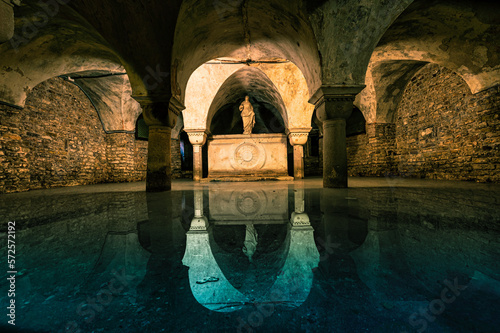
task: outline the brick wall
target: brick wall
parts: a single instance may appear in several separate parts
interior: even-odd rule
[[[383,123],[375,123],[371,124],[366,124],[366,134],[351,136],[347,138],[347,147],[349,174],[351,176],[379,176],[397,172],[394,163],[394,156],[396,153],[396,146],[395,139],[396,129],[395,124]]]
[[[398,109],[396,124],[396,139],[398,154],[396,161],[400,172],[408,175],[436,179],[450,179],[500,182],[500,87],[495,87],[473,95],[463,79],[448,69],[435,65],[428,65],[416,74],[407,87]]]
[[[462,78],[448,69],[433,64],[425,67],[414,76],[407,86],[397,111],[395,124],[366,124],[367,133],[347,138],[349,176],[376,176],[397,175],[405,177],[414,177],[436,179],[471,180],[483,182],[500,182],[500,87],[495,87],[473,95]]]
[[[172,179],[174,179],[183,178],[182,167],[181,154],[180,145],[180,141],[177,139],[171,139],[171,165]]]
[[[24,134],[21,128],[19,128],[22,110],[20,110],[0,104],[0,189],[0,193],[5,192],[24,191],[29,189],[30,181],[30,172],[28,159],[28,155],[30,151],[21,137]]]
[[[59,78],[54,78],[40,84],[29,93],[24,110],[20,110],[10,106],[0,105],[0,193],[24,191],[31,189],[91,184],[106,182],[133,181],[145,179],[147,150],[147,142],[135,140],[134,135],[130,133],[105,133],[96,111],[88,99],[78,87]]]

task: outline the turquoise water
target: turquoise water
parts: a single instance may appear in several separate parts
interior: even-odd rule
[[[4,312],[0,330],[35,332],[201,332],[497,332],[500,325],[500,191],[494,186],[406,186],[388,181],[380,181],[374,184],[341,190],[290,183],[264,183],[215,184],[176,188],[171,192],[150,194],[140,191],[92,191],[53,190],[0,196],[2,232],[2,274],[0,299]],[[7,280],[7,222],[16,220],[15,327],[8,324],[9,284]]]

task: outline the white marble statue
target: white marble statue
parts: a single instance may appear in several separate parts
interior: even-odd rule
[[[249,96],[245,96],[245,101],[243,101],[239,107],[241,114],[243,122],[243,126],[244,130],[243,134],[251,134],[254,126],[255,124],[255,113],[254,113],[252,104],[249,101]]]

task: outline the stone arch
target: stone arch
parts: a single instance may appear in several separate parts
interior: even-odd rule
[[[394,122],[394,116],[407,84],[417,71],[427,64],[426,62],[401,60],[399,61],[383,61],[370,64],[367,72],[365,84],[366,88],[357,96],[354,104],[362,111],[365,118],[368,123],[390,123]]]
[[[206,122],[206,128],[209,129],[216,112],[229,103],[238,103],[245,95],[249,95],[256,101],[269,104],[273,106],[278,110],[279,114],[283,120],[285,127],[288,127],[288,120],[287,111],[282,98],[276,87],[266,74],[259,69],[254,67],[246,67],[239,70],[230,76],[222,85],[213,100],[208,111]]]
[[[16,19],[14,39],[0,45],[0,61],[3,71],[0,77],[0,101],[21,108],[23,108],[28,92],[40,83],[54,77],[75,73],[98,74],[123,73],[124,69],[120,59],[103,38],[87,23],[67,6],[61,6],[58,14],[48,20],[46,24],[35,25],[40,19],[39,15],[44,12],[43,2],[22,4],[17,15],[23,19]],[[30,29],[31,34],[25,33]]]
[[[250,66],[242,64],[223,64],[212,61],[199,67],[191,76],[186,88],[185,104],[186,108],[183,112],[185,129],[206,129],[209,110],[215,97],[226,80],[237,72],[244,69],[257,73],[273,89],[275,97],[281,96],[279,100],[282,107],[281,113],[287,128],[306,128],[310,126],[310,121],[315,107],[307,102],[309,93],[306,80],[297,66],[290,62],[275,64],[257,64]]]
[[[415,2],[407,8],[404,12],[385,33],[371,57],[371,63],[377,63],[381,61],[394,61],[399,60],[435,63],[453,70],[465,80],[474,94],[491,87],[500,84],[500,58],[498,54],[498,45],[500,45],[500,25],[495,15],[500,9],[500,3],[493,4],[489,2],[473,2],[462,0],[444,3],[425,0]]]
[[[437,3],[425,0],[413,3],[404,11],[385,33],[371,56],[365,79],[366,88],[357,96],[355,104],[361,109],[369,123],[391,123],[406,84],[418,70],[427,64],[434,63],[452,70],[463,78],[474,94],[500,84],[500,63],[495,46],[500,43],[500,25],[490,13],[493,9],[480,3],[473,4],[460,0],[455,3]]]

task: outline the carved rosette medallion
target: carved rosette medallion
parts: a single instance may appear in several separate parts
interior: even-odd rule
[[[239,191],[232,194],[236,195],[234,199],[235,204],[237,211],[241,214],[245,216],[252,216],[256,215],[261,212],[265,208],[267,200],[264,193],[259,191],[258,192],[254,191],[245,191],[239,192]]]
[[[235,148],[233,156],[231,160],[233,168],[238,169],[243,169],[247,170],[252,169],[258,169],[262,168],[265,162],[265,152],[262,146],[252,143],[248,142],[244,142],[239,145]]]

